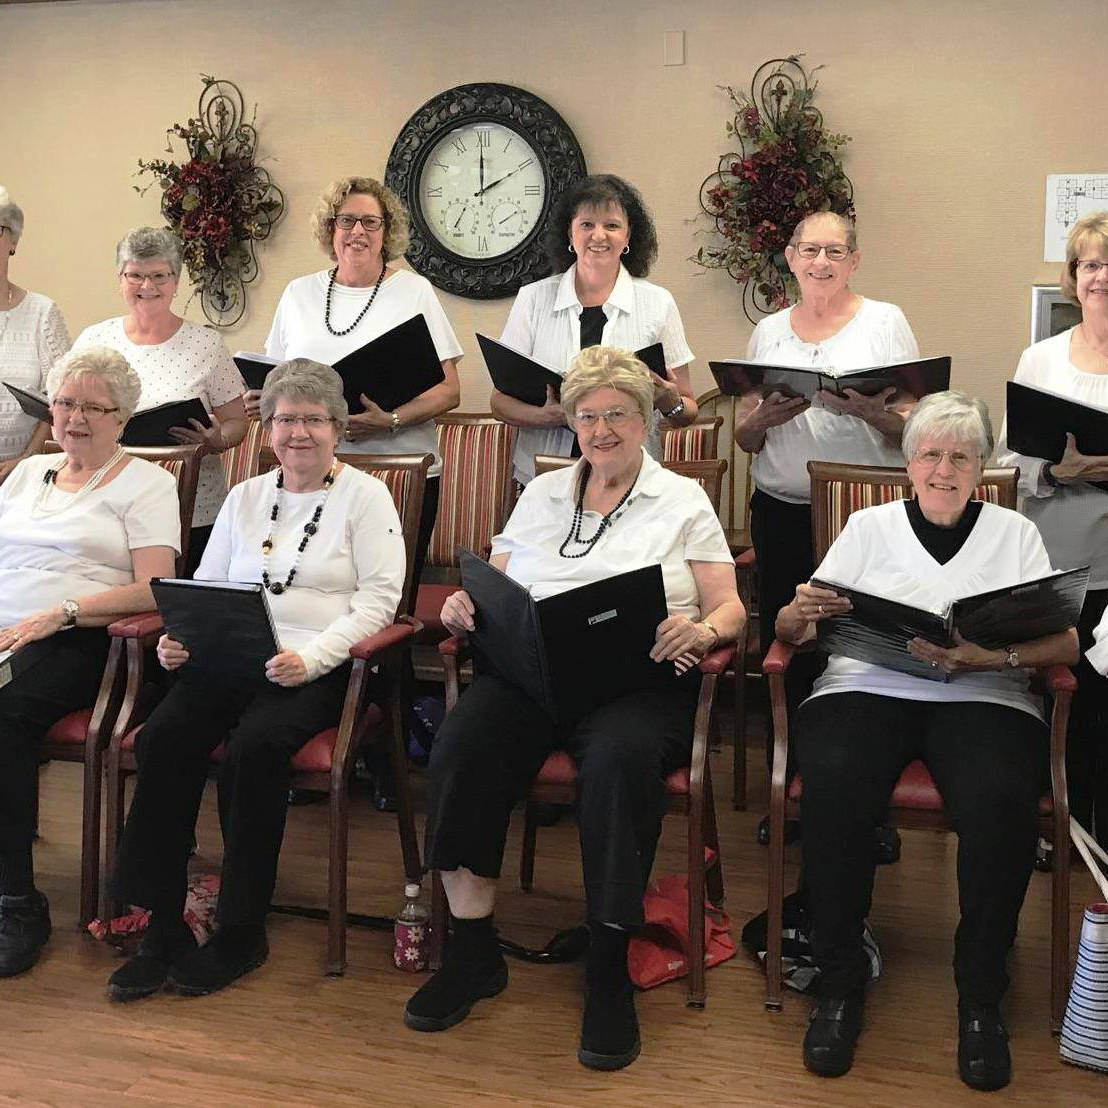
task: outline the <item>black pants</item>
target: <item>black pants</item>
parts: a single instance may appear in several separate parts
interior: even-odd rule
[[[414,604],[414,593],[418,588],[422,575],[430,539],[437,517],[440,493],[440,476],[428,478],[426,483],[417,535],[413,566],[413,606]]]
[[[646,691],[619,697],[573,725],[556,725],[539,705],[512,685],[493,675],[478,676],[438,731],[428,769],[427,868],[449,871],[462,867],[486,878],[499,878],[511,809],[521,800],[552,749],[565,748],[577,766],[578,825],[589,919],[635,927],[643,922],[642,899],[654,857],[665,808],[664,778],[688,760],[700,675],[695,670],[676,680]]]
[[[1078,688],[1073,701],[1067,737],[1067,775],[1071,812],[1080,823],[1094,833],[1102,846],[1108,847],[1108,680],[1096,672],[1085,657],[1085,651],[1093,645],[1093,632],[1108,604],[1108,590],[1097,590],[1087,593],[1078,624],[1081,654],[1076,670]]]
[[[139,772],[113,879],[113,892],[120,899],[175,918],[182,914],[187,887],[187,862],[212,751],[223,741],[226,753],[219,771],[220,814],[224,837],[222,876],[216,919],[221,927],[263,922],[275,884],[278,858],[285,825],[291,758],[316,733],[337,724],[351,667],[348,663],[297,689],[273,685],[245,688],[213,680],[210,675],[183,672],[140,732],[137,748]]]
[[[34,800],[37,783],[39,744],[50,727],[70,712],[88,708],[95,702],[110,642],[104,629],[81,628],[61,632],[23,648],[39,655],[39,659],[0,690],[0,853],[29,851],[34,835]]]
[[[1045,724],[1016,708],[979,702],[922,702],[863,693],[841,693],[811,698],[797,712],[796,730],[803,789],[801,801],[804,869],[813,929],[813,952],[821,970],[824,995],[853,995],[863,988],[868,975],[862,944],[863,922],[869,911],[875,874],[875,828],[884,818],[894,784],[907,763],[920,758],[931,772],[958,837],[957,873],[961,918],[955,937],[954,970],[960,1000],[978,1004],[998,1004],[1008,985],[1006,962],[1033,864],[1037,831],[1037,803],[1045,782],[1047,751]]]

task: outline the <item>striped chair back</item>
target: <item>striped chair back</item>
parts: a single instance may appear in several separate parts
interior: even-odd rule
[[[251,419],[248,423],[246,434],[239,444],[220,455],[220,461],[224,474],[228,490],[240,483],[257,475],[261,470],[261,454],[263,447],[268,447],[270,441],[268,429],[261,422]]]
[[[815,563],[819,564],[853,511],[896,500],[911,498],[911,484],[906,469],[866,466],[812,461],[807,464],[811,479],[812,503],[812,538]],[[974,495],[975,499],[1014,509],[1017,501],[1018,467],[986,469]]]
[[[663,429],[662,444],[662,458],[663,462],[676,461],[694,461],[717,458],[719,432],[724,420],[721,415],[708,419],[700,419],[684,427]]]
[[[482,555],[491,545],[492,537],[502,530],[513,503],[512,482],[512,459],[516,429],[485,413],[451,413],[437,418],[439,455],[442,459],[438,513],[427,551],[426,565],[457,568],[457,548],[464,547]]]

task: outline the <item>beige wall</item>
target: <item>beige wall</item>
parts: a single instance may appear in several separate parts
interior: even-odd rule
[[[437,92],[466,81],[491,80],[521,85],[547,99],[575,129],[591,170],[621,173],[641,187],[660,224],[661,255],[652,277],[675,294],[694,352],[696,389],[708,388],[707,358],[740,353],[749,331],[733,281],[692,265],[698,187],[725,147],[726,83],[744,87],[762,60],[800,50],[825,67],[817,102],[831,128],[853,135],[846,164],[856,188],[864,262],[854,285],[861,292],[902,305],[926,353],[953,353],[956,383],[984,395],[999,416],[1004,384],[1028,338],[1030,284],[1056,280],[1058,267],[1042,263],[1043,181],[1047,172],[1108,170],[1100,93],[1108,38],[1104,0],[903,0],[662,1],[658,0],[484,0],[298,3],[294,0],[91,0],[0,7],[0,177],[26,210],[27,227],[12,277],[59,300],[72,332],[119,310],[112,268],[114,242],[128,226],[157,220],[156,196],[133,192],[135,161],[160,154],[165,127],[193,112],[203,72],[234,79],[257,106],[261,154],[288,198],[287,218],[259,253],[261,275],[250,288],[247,316],[225,336],[231,348],[260,348],[279,293],[288,279],[323,265],[305,227],[320,186],[343,172],[382,173],[394,136],[410,113]],[[475,329],[498,333],[508,302],[470,302],[444,295],[444,305],[469,355],[463,362],[464,407],[485,407],[488,385],[472,335]],[[677,27],[687,31],[687,65],[662,67],[662,34]]]

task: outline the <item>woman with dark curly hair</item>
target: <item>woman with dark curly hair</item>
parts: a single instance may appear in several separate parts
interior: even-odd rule
[[[653,222],[637,190],[616,175],[593,175],[574,184],[562,195],[547,224],[547,239],[554,275],[519,289],[500,341],[562,373],[581,349],[600,344],[634,351],[662,342],[667,378],[654,380],[654,414],[644,443],[651,456],[660,456],[659,420],[678,426],[693,422],[698,414],[687,371],[692,357],[676,305],[669,291],[644,280],[657,255],[657,238]],[[575,440],[552,388],[543,407],[532,406],[494,389],[491,398],[492,412],[500,419],[519,428],[514,459],[515,478],[525,486],[534,475],[535,454],[570,456]]]

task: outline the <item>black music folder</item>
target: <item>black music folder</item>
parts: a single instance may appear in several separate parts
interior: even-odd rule
[[[238,351],[233,356],[233,360],[249,390],[261,390],[266,378],[271,369],[280,364],[280,360],[261,353]]]
[[[528,590],[464,547],[458,551],[463,586],[475,603],[475,631],[469,635],[479,671],[500,676],[525,692],[559,722],[577,720],[615,697],[671,679],[676,674],[672,663],[656,663],[649,657],[658,626],[668,615],[660,565],[654,565],[620,574],[536,602]]]
[[[563,376],[553,369],[533,359],[498,341],[476,332],[476,337],[490,376],[495,386],[500,392],[533,406],[542,407],[547,401],[547,385],[552,388],[556,399],[559,395]]]
[[[999,649],[1066,630],[1077,625],[1089,578],[1089,567],[1083,567],[1012,586],[958,599],[941,612],[919,608],[814,577],[810,583],[851,599],[852,611],[817,622],[817,643],[825,651],[932,680],[947,681],[949,676],[908,654],[907,643],[916,636],[946,648],[954,645],[954,629],[969,641],[989,649]]]
[[[944,391],[949,388],[951,361],[949,355],[905,361],[845,371],[837,375],[828,374],[825,369],[810,369],[774,365],[738,359],[710,362],[709,366],[722,393],[741,396],[755,391],[764,396],[774,392],[790,397],[802,397],[811,401],[819,391],[827,391],[842,395],[846,388],[871,397],[890,387],[897,389],[897,394],[919,398],[930,393]]]
[[[52,418],[47,397],[33,391],[27,390],[7,382],[2,382],[18,403],[24,413],[41,422],[52,423]]]
[[[32,641],[16,650],[8,649],[0,652],[0,688],[2,688],[22,673],[48,656],[52,649],[49,639]]]
[[[151,588],[168,635],[183,644],[191,653],[187,666],[195,670],[241,680],[265,681],[265,662],[281,651],[264,587],[260,584],[155,578],[151,580]]]
[[[120,440],[121,445],[134,447],[178,445],[169,434],[170,428],[177,427],[194,431],[189,421],[194,418],[205,428],[211,427],[211,421],[201,401],[194,397],[187,400],[171,402],[136,412],[127,423]]]
[[[333,364],[333,368],[343,379],[345,397],[349,411],[355,415],[365,410],[360,398],[363,393],[384,410],[390,412],[446,379],[439,356],[422,312],[389,330]]]

